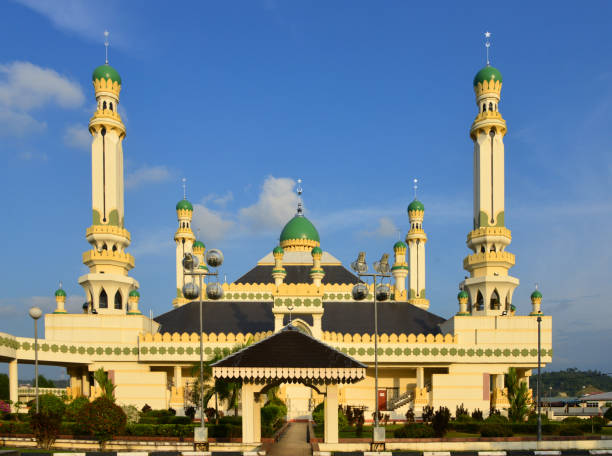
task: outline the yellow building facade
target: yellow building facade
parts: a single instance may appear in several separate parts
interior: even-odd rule
[[[503,377],[514,366],[522,382],[527,381],[538,360],[538,320],[541,316],[541,353],[543,366],[552,360],[552,320],[541,313],[541,292],[532,293],[532,314],[516,315],[511,296],[519,282],[508,273],[516,258],[506,250],[512,239],[504,218],[504,136],[508,130],[499,109],[503,76],[489,65],[478,72],[473,82],[478,111],[469,134],[474,144],[474,221],[466,243],[472,253],[463,260],[469,275],[460,285],[456,315],[446,319],[431,312],[436,306],[426,298],[425,205],[416,199],[407,206],[410,226],[405,243],[399,240],[393,247],[391,299],[378,304],[378,340],[379,388],[374,392],[374,343],[372,286],[365,301],[354,301],[351,290],[360,280],[329,252],[322,249],[319,234],[299,204],[295,215],[282,230],[279,242],[245,274],[234,282],[223,284],[223,299],[203,302],[203,332],[199,332],[199,303],[186,299],[181,291],[187,280],[180,264],[185,253],[194,253],[203,265],[206,247],[191,231],[193,207],[185,197],[176,204],[176,292],[167,312],[152,320],[139,312],[139,283],[129,275],[136,262],[126,250],[132,240],[125,226],[122,140],[127,132],[117,111],[122,78],[108,63],[96,69],[92,76],[97,106],[88,128],[92,136],[92,225],[85,230],[91,248],[82,255],[89,272],[78,279],[88,297],[82,313],[68,313],[65,308],[66,293],[61,288],[55,292],[57,309],[44,317],[45,339],[38,341],[40,363],[66,367],[70,377],[69,396],[97,397],[100,393],[92,372],[103,367],[115,384],[118,403],[181,410],[191,405],[189,392],[195,380],[192,368],[200,358],[200,341],[206,360],[232,349],[237,345],[260,340],[278,331],[290,322],[307,334],[369,366],[366,380],[338,388],[339,404],[365,407],[369,418],[377,400],[383,413],[400,420],[411,407],[418,417],[426,405],[480,409],[487,415],[491,407],[505,412],[509,404]],[[34,362],[34,340],[0,333],[0,359],[9,363],[10,399],[17,400],[18,364]],[[282,385],[280,393],[287,403],[289,419],[306,418],[322,398],[305,385]]]

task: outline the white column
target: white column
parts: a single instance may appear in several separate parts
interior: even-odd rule
[[[416,387],[419,388],[424,388],[424,368],[422,367],[417,367],[416,370]]]
[[[261,395],[258,399],[254,401],[254,407],[253,411],[254,417],[253,421],[254,425],[253,427],[254,441],[260,444],[261,440],[261,410],[262,406],[265,402],[265,394],[261,394]]]
[[[247,383],[244,383],[241,391],[242,413],[242,443],[255,443],[254,437],[254,397],[255,385]]]
[[[338,443],[338,384],[331,384],[327,386],[327,393],[324,402],[324,414],[325,418],[324,425],[324,443]]]
[[[15,404],[18,400],[18,363],[17,359],[9,361],[9,399]],[[12,404],[11,408],[13,412],[18,412]]]
[[[182,367],[180,366],[174,366],[174,381],[175,387],[178,391],[182,386]]]
[[[86,397],[90,396],[91,392],[88,373],[89,373],[87,367],[83,367],[82,378],[82,395]]]
[[[504,387],[504,375],[502,374],[494,374],[494,387],[497,389],[503,389]]]
[[[313,314],[313,323],[312,334],[314,338],[318,339],[322,339],[322,314]]]

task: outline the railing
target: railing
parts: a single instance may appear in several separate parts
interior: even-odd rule
[[[394,397],[387,401],[387,410],[394,410],[411,401],[413,392],[409,391],[402,394],[398,396]]]
[[[39,395],[47,394],[51,394],[57,396],[62,396],[67,394],[66,388],[39,388]],[[36,387],[18,387],[18,396],[22,396],[33,397],[36,395]]]
[[[564,416],[571,417],[569,416],[580,417],[586,417],[603,415],[606,411],[608,407],[601,407],[603,408],[595,407],[553,407],[549,409],[551,409],[555,416]],[[544,411],[548,409],[548,407],[541,407]]]

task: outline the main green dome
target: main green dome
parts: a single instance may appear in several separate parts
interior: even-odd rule
[[[479,82],[482,83],[485,81],[490,81],[491,79],[498,80],[501,84],[503,81],[502,75],[499,70],[491,66],[486,66],[479,71],[475,76],[472,84],[476,87]]]
[[[120,86],[122,82],[120,75],[114,68],[107,64],[105,64],[96,68],[93,72],[92,77],[92,81],[99,79],[110,79],[114,82],[118,82]]]
[[[419,201],[415,199],[409,204],[408,208],[408,212],[415,211],[424,211],[424,204]]]
[[[314,226],[307,218],[302,215],[296,215],[286,224],[281,233],[280,238],[280,242],[296,239],[302,239],[320,242],[319,234]]]
[[[185,199],[181,200],[176,204],[176,210],[186,210],[193,211],[193,207],[191,203],[187,200]]]

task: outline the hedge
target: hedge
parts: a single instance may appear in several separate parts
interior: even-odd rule
[[[509,427],[513,434],[537,434],[537,422],[509,423],[482,422],[478,421],[467,422],[461,421],[462,422],[455,421],[451,423],[451,428],[456,431],[461,432],[477,434],[481,432],[482,427],[486,424],[502,424]],[[585,419],[578,423],[574,422],[567,423],[557,422],[542,423],[542,435],[573,435],[568,433],[575,429],[582,431],[582,433],[591,433],[591,419]],[[601,432],[602,424],[595,421],[593,425],[594,432]],[[563,432],[566,434],[561,434]]]

